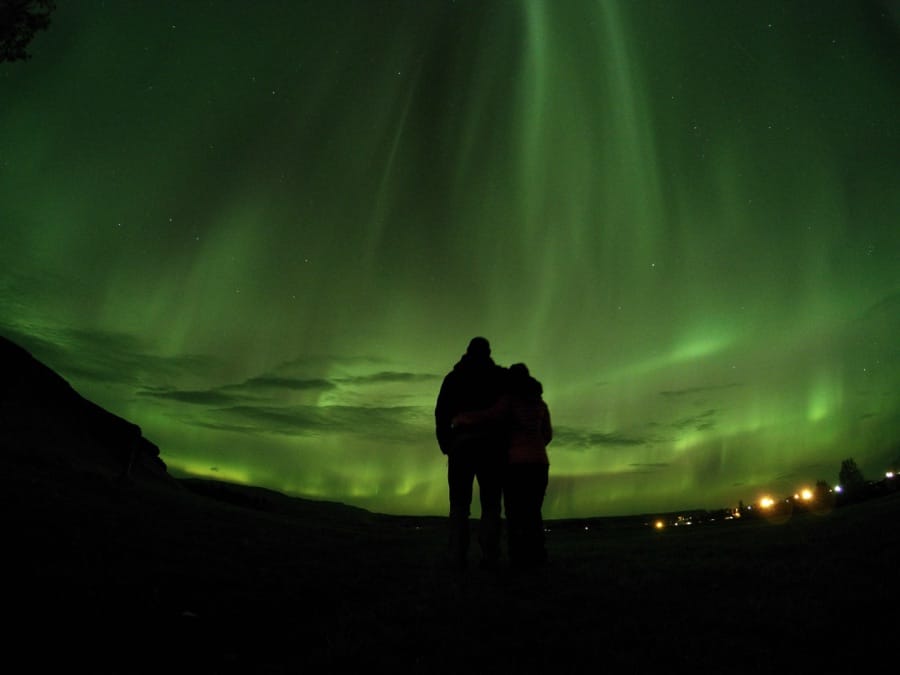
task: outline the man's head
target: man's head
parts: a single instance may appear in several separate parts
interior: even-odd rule
[[[473,357],[482,358],[489,357],[491,352],[490,345],[487,339],[483,337],[475,337],[470,340],[467,350],[467,354]]]

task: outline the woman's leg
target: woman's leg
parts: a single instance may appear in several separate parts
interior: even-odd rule
[[[523,479],[521,465],[512,464],[507,467],[506,476],[504,482],[504,509],[506,520],[508,555],[511,565],[516,566],[521,564],[523,557],[522,541]]]

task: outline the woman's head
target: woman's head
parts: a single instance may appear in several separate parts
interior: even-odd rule
[[[530,375],[528,368],[524,363],[516,363],[509,366],[508,370],[509,382],[509,388],[512,393],[525,396],[542,396],[542,386],[540,382]]]

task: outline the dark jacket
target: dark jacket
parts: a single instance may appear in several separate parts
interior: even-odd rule
[[[459,430],[454,429],[451,424],[454,417],[463,411],[482,410],[490,408],[497,402],[503,390],[505,373],[505,369],[494,362],[490,357],[474,357],[467,353],[457,362],[452,370],[444,378],[437,400],[435,411],[436,436],[441,450],[444,454],[448,454],[459,435]],[[465,434],[496,434],[496,425],[487,424],[480,428],[467,428]]]
[[[546,447],[552,439],[552,428],[548,406],[540,397],[529,397],[509,395],[503,397],[498,405],[502,411],[505,408],[510,430],[508,461],[512,464],[530,463],[549,464]]]
[[[510,464],[549,464],[546,446],[551,442],[553,435],[549,409],[542,397],[542,388],[539,382],[530,376],[518,379],[509,378],[508,389],[490,409],[476,411],[467,411],[457,416],[454,421],[461,430],[490,421],[504,425],[508,432],[508,460]]]

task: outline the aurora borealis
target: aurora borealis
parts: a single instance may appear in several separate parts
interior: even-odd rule
[[[900,3],[881,1],[522,0],[154,1],[82,0],[59,4],[49,29],[34,38],[31,60],[0,65],[0,331],[65,376],[82,395],[140,425],[175,475],[210,476],[391,513],[444,514],[447,510],[446,465],[433,436],[433,409],[440,382],[474,335],[486,335],[500,364],[524,361],[542,382],[555,426],[545,517],[597,516],[735,505],[768,490],[782,495],[820,479],[835,483],[842,458],[853,457],[867,477],[877,477],[900,453]]]

